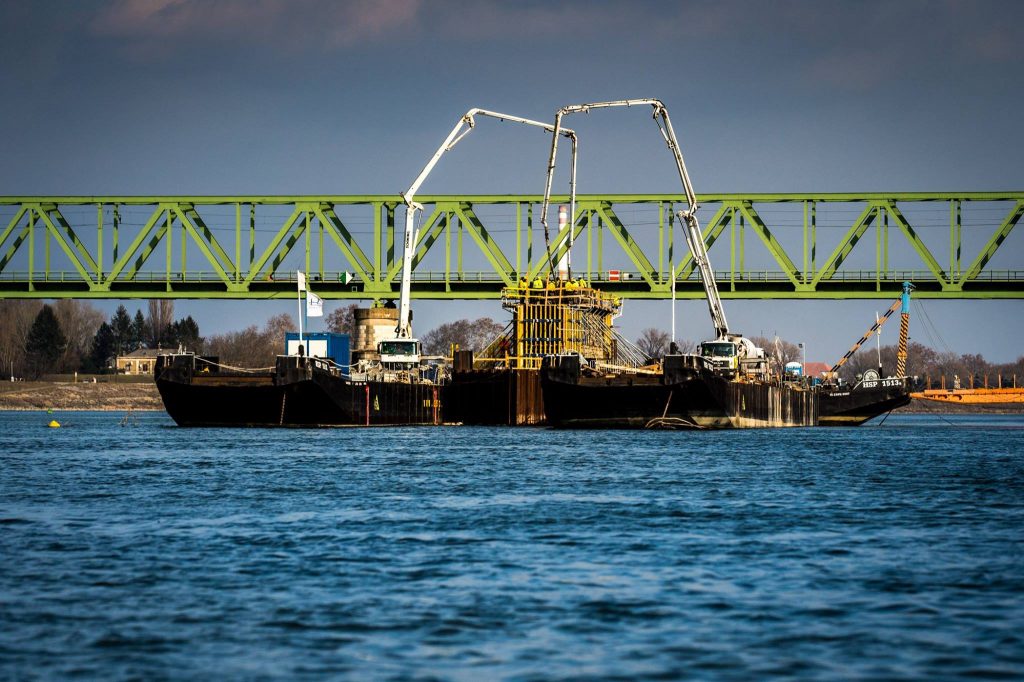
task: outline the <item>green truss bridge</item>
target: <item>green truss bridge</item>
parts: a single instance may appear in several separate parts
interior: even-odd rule
[[[117,298],[266,299],[294,297],[296,270],[308,271],[313,291],[329,299],[395,299],[400,288],[403,201],[396,195],[365,196],[104,196],[0,197],[0,298]],[[905,279],[914,282],[918,298],[1024,298],[1024,238],[1013,230],[1024,214],[1024,192],[945,193],[703,194],[699,216],[722,298],[892,298]],[[534,195],[417,196],[425,206],[413,268],[413,298],[454,299],[497,299],[503,286],[546,274],[549,260],[539,219],[541,197]],[[572,274],[625,298],[669,298],[674,281],[678,298],[703,298],[703,291],[673,212],[683,206],[681,195],[580,195],[571,225]],[[568,249],[571,229],[567,225],[550,243],[554,261]]]

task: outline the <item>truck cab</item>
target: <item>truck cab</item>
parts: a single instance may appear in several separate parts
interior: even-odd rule
[[[412,338],[396,338],[382,341],[378,343],[378,351],[381,363],[385,369],[398,371],[411,369],[418,366],[420,362],[420,349],[419,340]]]
[[[717,373],[730,377],[742,376],[747,377],[764,378],[767,374],[767,360],[764,350],[756,345],[750,340],[738,334],[729,334],[717,339],[701,343],[699,351],[707,364]]]
[[[700,343],[700,353],[716,372],[729,373],[735,373],[738,368],[738,348],[735,342],[724,339],[713,340]]]

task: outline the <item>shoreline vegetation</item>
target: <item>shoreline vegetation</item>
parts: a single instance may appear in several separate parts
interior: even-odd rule
[[[0,411],[163,411],[164,407],[155,384],[149,377],[128,378],[123,377],[115,381],[101,381],[93,383],[91,379],[76,382],[68,381],[34,381],[0,382]],[[910,405],[894,410],[896,414],[930,413],[953,414],[1015,414],[1024,413],[1024,404],[966,405],[956,405],[914,399]]]

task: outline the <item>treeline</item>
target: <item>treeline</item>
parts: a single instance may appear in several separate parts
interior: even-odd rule
[[[429,355],[451,355],[453,347],[463,350],[472,350],[476,353],[480,353],[504,331],[505,325],[495,321],[491,318],[487,317],[474,320],[461,319],[450,323],[444,323],[423,335],[421,339],[422,352]]]
[[[111,371],[115,357],[145,347],[175,348],[179,347],[200,348],[203,342],[197,323],[190,316],[177,320],[173,320],[173,301],[149,301],[147,316],[139,308],[133,318],[122,304],[108,321],[99,310],[87,302],[69,299],[47,304],[38,301],[0,300],[0,368],[5,375],[35,379],[45,374],[78,372],[95,373]]]
[[[1024,382],[1024,356],[1018,357],[1016,361],[1007,363],[991,363],[979,354],[958,354],[950,350],[939,351],[915,342],[909,342],[908,347],[906,375],[919,377],[922,381],[930,379],[933,388],[939,388],[945,376],[945,388],[953,388],[953,380],[958,377],[963,388],[984,386],[987,380],[989,387],[996,387],[1000,377],[1004,386],[1009,386],[1015,378],[1018,386]],[[850,381],[868,369],[878,369],[878,349],[864,346],[845,364],[839,374]],[[896,364],[897,347],[893,345],[880,347],[882,375],[894,373]]]
[[[251,325],[239,331],[234,331],[212,336],[205,343],[202,351],[205,355],[217,357],[220,364],[250,368],[273,367],[276,356],[283,353],[285,333],[296,330],[293,318],[287,314],[279,314],[268,319],[263,326]]]
[[[273,365],[275,356],[283,352],[285,332],[296,330],[293,318],[285,313],[270,318],[263,326],[252,325],[244,329],[210,337],[204,345],[203,352],[207,355],[216,356],[221,364],[243,367],[268,367]],[[441,325],[423,335],[420,339],[423,352],[429,355],[449,355],[453,345],[480,352],[503,331],[505,326],[489,318],[480,318],[475,320],[461,320]],[[356,304],[350,304],[332,311],[324,317],[324,325],[328,331],[353,335]]]
[[[990,387],[996,387],[1001,376],[1004,387],[1016,380],[1018,386],[1024,383],[1024,355],[1009,363],[990,363],[981,354],[958,354],[950,350],[939,351],[916,342],[909,342],[905,374],[919,377],[922,381],[930,380],[933,387],[939,388],[945,376],[945,388],[952,388],[954,377],[959,378],[961,387],[984,386],[986,381]],[[845,381],[852,381],[869,369],[880,370],[882,376],[895,374],[897,349],[896,345],[878,347],[865,344],[840,369],[839,374]],[[802,362],[802,351],[799,345],[785,340],[757,336],[750,338],[756,345],[765,349],[767,355],[780,366],[792,361]],[[643,330],[636,343],[652,360],[660,359],[668,351],[670,339],[668,333],[654,327]],[[687,353],[696,350],[695,342],[684,340],[677,342],[680,352]],[[827,359],[831,364],[842,356]]]
[[[12,377],[37,378],[44,374],[80,372],[93,373],[112,371],[114,358],[142,348],[183,349],[218,357],[223,364],[247,367],[271,367],[276,356],[284,351],[284,333],[297,329],[289,314],[274,315],[263,324],[204,338],[191,315],[175,320],[173,300],[149,300],[146,314],[139,308],[132,316],[122,304],[108,320],[89,302],[62,299],[48,305],[38,301],[0,300],[0,373]],[[1003,384],[1024,383],[1024,355],[1009,363],[991,363],[979,354],[958,354],[949,350],[939,351],[915,342],[909,343],[906,374],[931,381],[932,386],[952,388],[955,377],[963,387]],[[442,324],[420,337],[425,354],[448,355],[453,346],[480,352],[502,332],[505,326],[488,317]],[[840,375],[849,382],[869,369],[880,369],[884,376],[895,372],[897,347],[890,345],[879,349],[865,345],[840,369]],[[799,346],[786,340],[751,337],[779,365],[803,359]],[[636,344],[652,359],[661,358],[669,349],[669,334],[655,328],[644,329]],[[356,303],[333,310],[323,319],[329,331],[352,334]],[[679,352],[694,352],[697,344],[686,339],[677,341]]]
[[[241,367],[271,367],[277,355],[284,352],[284,333],[297,330],[293,317],[287,314],[274,315],[263,324],[204,338],[191,315],[174,320],[174,302],[170,300],[149,300],[146,312],[139,308],[133,315],[122,304],[108,320],[89,302],[69,299],[46,304],[38,301],[0,300],[0,370],[11,377],[34,379],[46,374],[97,373],[113,371],[115,358],[143,348],[174,350],[179,348],[218,358],[221,363]],[[442,324],[421,338],[426,354],[448,354],[453,345],[479,352],[502,332],[504,326],[488,317]],[[324,319],[326,328],[333,332],[351,334],[354,330],[355,303],[332,310]]]
[[[108,320],[91,303],[75,300],[59,300],[49,305],[38,301],[0,300],[0,370],[4,376],[34,379],[45,374],[98,373],[113,371],[115,358],[142,348],[182,349],[218,357],[222,363],[246,367],[264,367],[273,365],[275,356],[284,352],[284,334],[297,329],[293,317],[286,314],[272,316],[264,324],[203,338],[196,322],[190,315],[174,320],[174,302],[170,300],[149,300],[146,314],[140,308],[132,315],[122,304]],[[327,329],[340,333],[352,333],[356,303],[332,311],[325,319]]]

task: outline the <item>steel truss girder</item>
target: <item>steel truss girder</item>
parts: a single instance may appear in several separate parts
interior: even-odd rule
[[[309,270],[316,293],[332,299],[381,299],[398,297],[401,262],[394,257],[396,210],[403,202],[397,194],[368,196],[168,197],[0,197],[0,298],[280,298],[294,296],[294,269]],[[1009,270],[990,270],[990,263],[1024,216],[1024,192],[979,192],[971,193],[886,193],[703,195],[699,200],[714,211],[703,232],[724,298],[889,298],[906,278],[915,282],[917,296],[940,298],[1024,298],[1024,250],[1013,250]],[[414,259],[413,297],[444,299],[498,298],[501,288],[524,276],[532,280],[567,250],[572,229],[574,272],[626,298],[668,298],[675,271],[677,298],[702,298],[704,294],[688,252],[674,259],[671,231],[664,231],[664,218],[685,198],[680,195],[579,195],[575,215],[551,243],[550,253],[533,249],[533,207],[542,201],[536,195],[418,196],[428,209]],[[944,269],[926,243],[939,244],[943,227],[916,223],[912,207],[939,202],[949,204],[950,266]],[[836,243],[819,242],[818,208],[845,203],[857,212]],[[803,210],[803,267],[797,266],[782,242],[792,244],[801,228],[775,223],[765,207],[789,204]],[[874,247],[877,266],[871,272],[846,267],[852,255],[870,248],[865,237],[873,226],[878,232]],[[755,269],[744,266],[747,253],[743,235],[747,229],[756,234],[771,267]],[[972,226],[962,222],[971,202],[1001,207],[996,218]],[[973,231],[976,243],[985,242],[965,270],[960,269],[964,233]],[[889,266],[889,223],[903,249],[896,267]],[[656,211],[659,228],[623,216],[638,210]],[[263,217],[259,231],[270,234],[259,249],[256,242],[257,213],[272,210],[278,217]],[[142,213],[144,220],[130,228],[120,219],[127,209]],[[67,218],[88,208],[98,216],[96,224]],[[348,213],[370,211],[369,219],[353,218],[369,229],[351,229]],[[217,207],[233,209],[234,223],[215,222]],[[443,271],[428,263],[439,244],[444,244]],[[515,218],[480,217],[502,206]],[[819,246],[830,254],[823,264],[814,263]],[[633,276],[609,282],[611,268]],[[51,241],[58,246],[59,265],[51,261]],[[731,252],[727,269],[721,247],[725,242]],[[181,267],[173,267],[175,249],[181,249]],[[243,229],[244,207],[249,209],[248,231]],[[346,270],[355,275],[351,283],[338,275]],[[164,258],[153,257],[162,246],[167,251]],[[470,236],[464,254],[462,234]],[[103,217],[113,214],[113,226]]]

